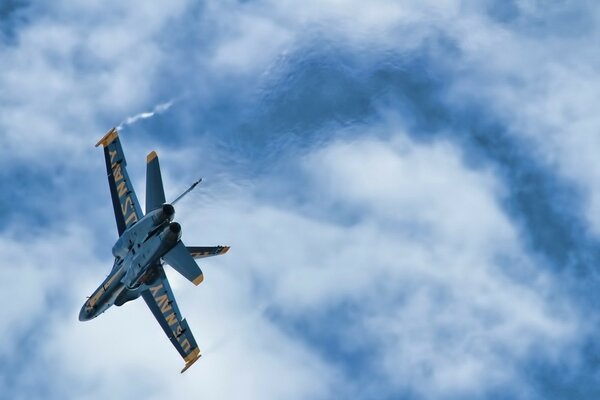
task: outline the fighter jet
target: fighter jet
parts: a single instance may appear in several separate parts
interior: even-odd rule
[[[170,203],[166,203],[158,157],[154,150],[147,155],[146,194],[145,214],[143,214],[126,169],[126,162],[119,138],[117,129],[113,127],[95,146],[103,146],[109,185],[119,237],[112,249],[114,263],[111,272],[84,304],[79,315],[79,321],[85,321],[95,318],[113,305],[120,306],[141,296],[146,303],[171,342],[185,361],[185,365],[181,372],[185,371],[201,356],[199,348],[186,320],[182,317],[164,270],[164,263],[168,264],[195,285],[199,285],[203,280],[203,273],[194,259],[224,254],[229,250],[229,246],[201,247],[187,247],[181,240],[181,225],[173,220],[175,212],[173,205],[198,184],[200,180]]]

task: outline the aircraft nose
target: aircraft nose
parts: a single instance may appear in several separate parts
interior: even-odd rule
[[[92,319],[92,317],[90,313],[89,314],[86,308],[87,304],[87,301],[82,307],[79,314],[79,321],[87,321],[91,319]]]

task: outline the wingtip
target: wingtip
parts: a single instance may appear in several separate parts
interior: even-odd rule
[[[96,144],[95,147],[97,147],[101,145],[103,145],[103,147],[106,147],[111,143],[118,137],[118,133],[117,129],[114,127],[108,131]]]
[[[200,352],[198,348],[196,348],[196,350],[189,354],[184,360],[186,363],[184,367],[181,371],[182,374],[198,360],[201,356]]]
[[[157,154],[154,150],[147,155],[147,163],[149,163],[156,158],[157,158]]]
[[[203,282],[204,278],[203,274],[201,274],[191,282],[197,286],[201,283]]]

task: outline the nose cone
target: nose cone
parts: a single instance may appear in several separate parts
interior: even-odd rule
[[[79,314],[79,321],[87,321],[92,319],[96,316],[94,315],[93,314],[93,310],[92,308],[88,308],[87,301],[82,307]]]

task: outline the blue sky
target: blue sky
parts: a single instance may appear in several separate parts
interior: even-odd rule
[[[600,92],[599,7],[592,1],[388,1],[195,1],[143,2],[61,0],[49,3],[14,0],[0,4],[0,209],[0,252],[5,260],[0,287],[6,304],[0,312],[0,399],[190,398],[229,399],[596,399],[600,394],[600,363],[597,265],[600,260],[600,120],[596,108]],[[109,271],[116,232],[101,152],[92,146],[108,129],[154,109],[154,115],[122,126],[121,135],[131,177],[143,204],[146,153],[158,151],[168,198],[173,198],[200,175],[204,184],[176,208],[185,241],[191,245],[231,244],[231,252],[202,263],[206,281],[198,289],[168,270],[177,298],[205,357],[181,376],[181,361],[142,302],[129,303],[85,324],[76,320],[80,306]]]

